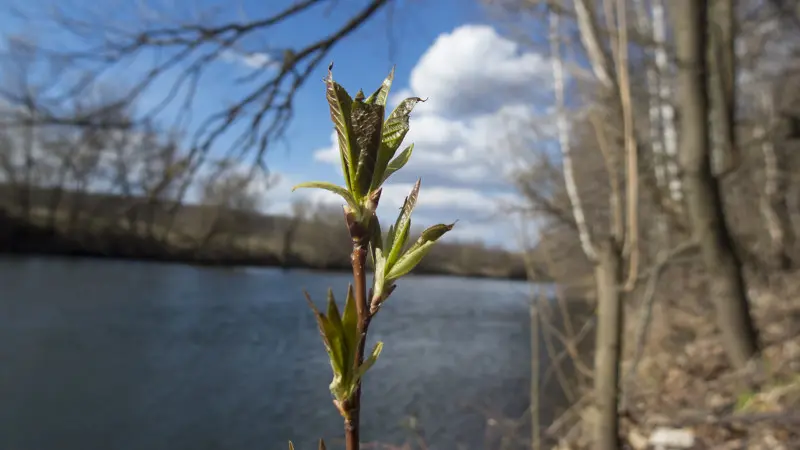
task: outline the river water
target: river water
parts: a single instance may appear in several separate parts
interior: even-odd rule
[[[40,258],[0,258],[0,449],[15,450],[244,450],[285,449],[290,438],[299,450],[316,449],[315,441],[323,436],[332,448],[340,448],[342,422],[329,397],[331,370],[312,315],[303,298],[302,289],[307,289],[322,307],[326,288],[332,286],[341,303],[349,279],[347,275],[271,269],[219,269],[120,261]],[[402,444],[410,435],[404,423],[414,415],[431,449],[485,449],[486,418],[479,410],[492,409],[514,417],[523,413],[529,403],[530,355],[527,297],[529,288],[525,283],[444,277],[418,276],[405,278],[371,325],[371,337],[385,342],[382,356],[365,378],[362,440]]]

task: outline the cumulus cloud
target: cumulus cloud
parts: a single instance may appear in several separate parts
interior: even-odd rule
[[[511,104],[528,105],[548,92],[551,84],[550,66],[546,57],[537,53],[523,51],[518,44],[499,35],[493,27],[482,25],[464,25],[449,33],[440,35],[431,47],[423,55],[411,73],[410,90],[430,97],[429,108],[440,115],[463,115],[491,114],[503,107]]]
[[[511,222],[505,214],[498,213],[498,206],[516,202],[520,199],[508,181],[519,160],[518,152],[534,140],[552,133],[549,107],[552,95],[551,66],[547,57],[537,53],[524,51],[518,44],[498,34],[494,28],[484,25],[464,25],[441,35],[421,57],[411,72],[409,87],[396,86],[390,98],[390,108],[396,105],[404,98],[415,95],[429,100],[416,106],[411,119],[411,129],[403,144],[415,143],[414,153],[405,170],[398,172],[385,185],[381,206],[396,212],[417,177],[422,177],[423,185],[418,204],[421,216],[447,222],[458,217],[460,231],[453,235],[461,238],[486,237],[494,234],[511,233],[503,224]],[[314,152],[314,160],[331,164],[341,174],[336,135],[331,133],[331,144]],[[503,243],[513,245],[513,236],[507,236]]]

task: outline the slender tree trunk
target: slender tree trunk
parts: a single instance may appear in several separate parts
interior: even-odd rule
[[[628,62],[628,33],[626,0],[617,0],[616,5],[617,27],[620,31],[619,33],[617,57],[617,83],[624,129],[624,146],[626,162],[626,184],[627,202],[626,206],[627,222],[625,249],[628,261],[628,273],[624,289],[628,291],[633,289],[638,277],[639,249],[639,223],[638,216],[639,210],[638,147],[634,125]]]
[[[594,425],[594,448],[598,450],[618,450],[620,446],[618,432],[618,416],[617,409],[619,394],[619,363],[621,351],[621,334],[623,322],[622,297],[619,282],[622,276],[621,270],[622,266],[619,247],[610,239],[598,247],[598,258],[595,270],[598,296],[598,324],[595,360],[594,388],[597,411],[596,421]]]
[[[579,193],[578,194],[573,168],[568,126],[565,110],[563,63],[561,56],[559,13],[549,12],[549,19],[550,28],[549,36],[556,103],[558,137],[563,160],[562,164],[567,192],[571,204],[573,216],[578,228],[580,241],[584,252],[589,260],[595,260],[595,254]]]
[[[665,45],[666,37],[666,23],[663,0],[652,0],[651,4],[652,18],[648,14],[647,8],[642,0],[635,0],[638,19],[638,27],[642,35],[651,34],[655,45],[653,56],[654,65],[647,65],[647,81],[649,104],[649,117],[650,123],[649,134],[655,159],[654,169],[659,188],[664,192],[671,203],[670,208],[674,211],[681,211],[683,198],[680,176],[677,160],[677,136],[674,119],[675,115],[672,99],[672,89],[669,82],[669,61]]]
[[[588,0],[575,0],[574,4],[580,33],[580,38],[588,56],[593,72],[600,83],[607,89],[613,88],[613,83],[608,58],[599,40],[596,19],[590,8]],[[551,17],[559,13],[554,12],[550,12]]]
[[[31,118],[25,121],[24,144],[24,177],[23,188],[20,200],[21,217],[26,221],[30,223],[32,220],[32,192],[34,160],[34,141],[33,112],[31,107],[28,112]]]
[[[288,224],[288,227],[284,234],[281,252],[281,265],[284,267],[288,267],[291,258],[292,258],[294,239],[295,241],[295,235],[300,222],[295,219],[291,219],[293,220]]]
[[[679,211],[683,211],[683,188],[678,164],[677,145],[677,133],[675,123],[675,109],[672,103],[673,93],[669,81],[669,64],[666,46],[666,21],[663,0],[653,0],[652,8],[653,12],[653,37],[656,43],[655,57],[658,76],[660,111],[662,123],[667,174],[668,176],[670,197]]]
[[[744,282],[741,263],[734,250],[731,236],[724,219],[724,214],[718,181],[712,173],[710,149],[708,96],[709,92],[706,75],[706,60],[707,0],[675,0],[675,32],[679,67],[680,97],[682,107],[680,163],[684,172],[684,184],[690,222],[694,237],[699,243],[704,264],[709,277],[710,295],[715,305],[718,324],[728,356],[734,366],[741,367],[758,354],[757,335],[750,314],[748,297]]]
[[[648,133],[654,161],[653,168],[656,181],[658,188],[664,192],[668,192],[668,184],[666,176],[666,162],[661,127],[661,107],[658,75],[655,65],[651,63],[649,54],[646,63],[646,81],[648,97]],[[651,33],[651,19],[642,0],[634,0],[637,17],[637,27],[639,32],[643,37]],[[658,223],[663,224],[663,220]]]
[[[709,84],[708,89],[711,109],[710,111],[712,144],[712,169],[716,174],[724,175],[736,169],[740,159],[735,134],[735,119],[736,101],[735,74],[736,68],[734,38],[734,8],[732,0],[705,0],[706,8],[710,8],[705,25],[708,35],[706,49],[708,61],[707,73]]]
[[[541,373],[540,360],[540,348],[539,337],[540,333],[539,320],[539,304],[541,295],[537,295],[536,297],[531,299],[530,310],[530,328],[531,362],[530,407],[531,430],[531,450],[541,450],[541,444],[540,401],[539,403],[540,391],[540,377]]]
[[[765,88],[761,96],[763,104],[767,126],[757,125],[754,132],[755,138],[759,140],[764,162],[764,188],[761,198],[760,207],[767,231],[770,237],[770,253],[777,266],[783,269],[788,269],[792,265],[791,254],[794,244],[795,238],[790,216],[786,202],[786,179],[785,172],[781,165],[779,156],[772,141],[772,135],[767,133],[766,128],[774,129],[774,107],[771,95]]]

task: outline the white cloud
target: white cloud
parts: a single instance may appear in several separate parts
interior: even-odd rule
[[[394,175],[385,185],[379,212],[391,218],[401,206],[416,177],[423,179],[418,205],[421,217],[438,222],[460,221],[453,235],[462,238],[487,237],[493,242],[501,241],[513,245],[515,230],[507,214],[498,213],[498,207],[517,202],[519,197],[508,181],[519,160],[519,151],[528,148],[534,140],[548,137],[552,125],[549,117],[552,91],[549,59],[541,54],[523,51],[516,43],[501,36],[491,27],[483,25],[464,25],[440,36],[422,56],[412,70],[409,87],[396,86],[390,98],[390,108],[411,95],[429,99],[417,105],[411,119],[411,129],[402,145],[415,144],[414,154],[405,169]],[[332,165],[341,173],[336,134],[332,132],[330,145],[314,152],[314,160]]]
[[[271,57],[271,56],[265,53],[257,52],[244,52],[229,50],[225,50],[221,53],[220,57],[223,61],[241,64],[247,67],[255,69],[265,68],[278,62]]]
[[[277,173],[278,181],[270,188],[267,210],[270,214],[287,215],[291,215],[292,207],[292,203],[302,201],[314,205],[323,205],[327,206],[340,205],[344,203],[342,199],[333,193],[319,189],[299,189],[293,192],[291,188],[299,183],[307,180],[303,179],[299,179],[292,175],[288,175],[283,173]]]
[[[411,73],[410,91],[418,95],[431,98],[426,106],[433,112],[449,116],[458,115],[490,114],[509,104],[528,105],[543,94],[548,94],[551,85],[550,64],[545,56],[535,53],[522,51],[518,44],[499,35],[494,28],[484,25],[464,25],[449,33],[440,35],[434,43],[423,55]]]
[[[510,202],[515,200],[515,196],[510,193],[482,193],[478,190],[458,187],[438,186],[426,186],[423,182],[417,203],[417,209],[450,209],[471,212],[489,212],[499,202]],[[380,205],[396,209],[401,207],[405,198],[410,192],[413,187],[413,183],[387,183],[383,188]]]

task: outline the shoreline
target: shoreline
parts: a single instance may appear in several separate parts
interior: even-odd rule
[[[351,267],[345,264],[339,265],[317,266],[300,262],[281,263],[264,258],[248,257],[218,259],[197,257],[190,258],[167,254],[147,256],[137,256],[86,251],[73,251],[65,252],[61,251],[23,250],[0,248],[0,258],[13,258],[36,257],[72,259],[128,261],[146,263],[156,263],[182,265],[193,267],[220,268],[270,268],[290,270],[305,270],[313,272],[348,273],[352,271]],[[518,274],[510,274],[506,276],[478,273],[461,273],[453,271],[424,269],[425,270],[414,270],[413,275],[442,276],[478,279],[518,281],[529,281],[526,276]],[[534,280],[534,282],[547,282],[547,280]]]
[[[250,235],[231,233],[220,235],[220,240],[209,245],[196,245],[157,237],[153,234],[145,235],[118,228],[97,228],[90,221],[82,226],[67,230],[35,224],[12,217],[0,211],[0,255],[19,255],[72,257],[168,263],[202,267],[267,267],[349,273],[352,269],[344,249],[325,249],[327,256],[318,259],[313,257],[315,250],[309,251],[309,244],[293,246],[288,246],[279,242],[277,246],[249,246],[241,241]],[[473,278],[524,281],[529,280],[523,265],[507,264],[499,266],[484,258],[492,254],[480,253],[468,259],[466,265],[462,256],[460,261],[441,255],[436,262],[415,267],[414,273],[422,275],[435,275]],[[276,232],[277,237],[286,233]],[[326,245],[322,242],[310,245]]]

